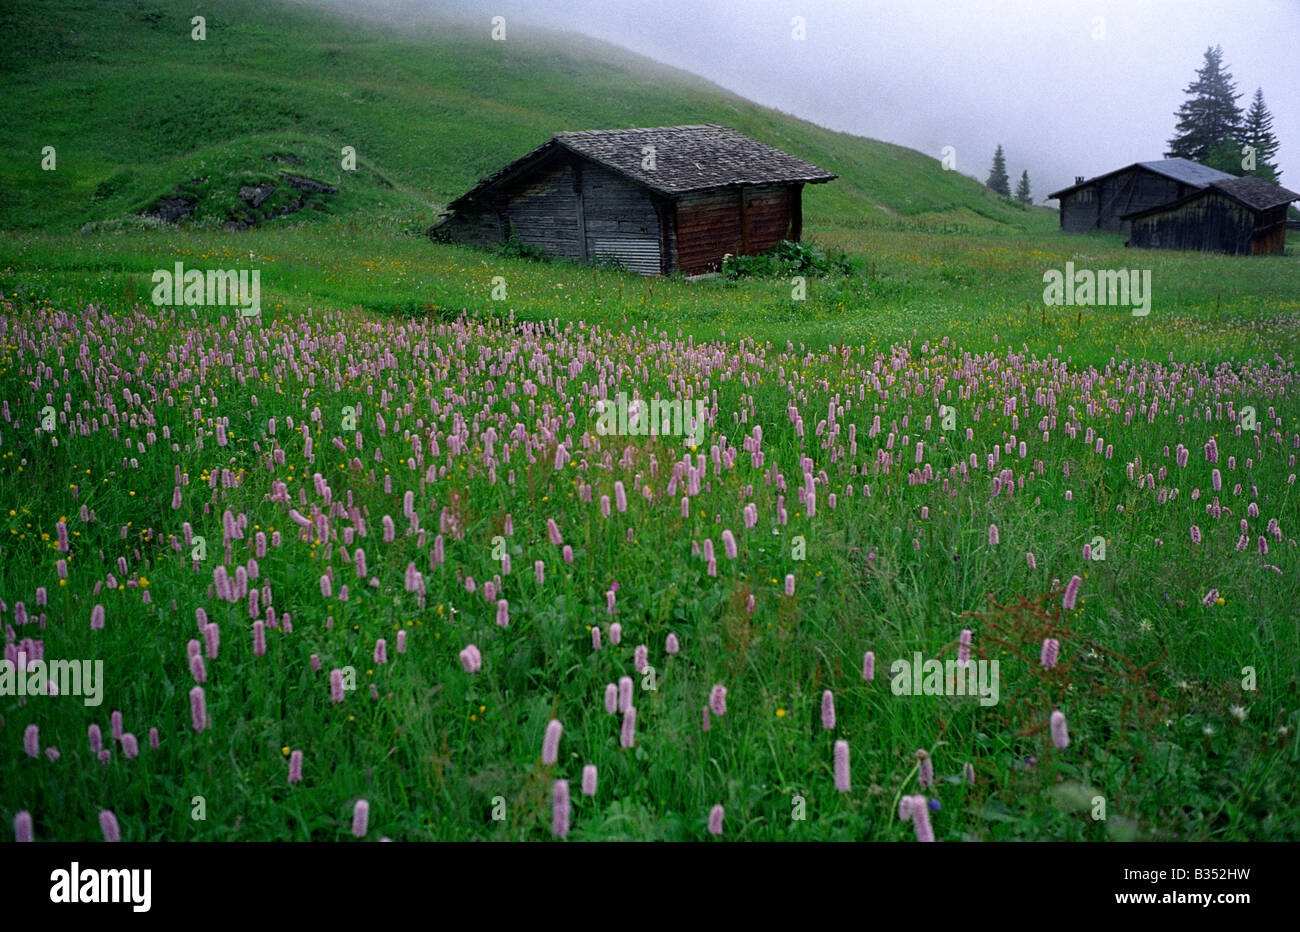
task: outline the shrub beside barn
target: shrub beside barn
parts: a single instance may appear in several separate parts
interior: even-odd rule
[[[718,269],[725,254],[761,254],[785,239],[799,242],[802,232],[802,187],[832,180],[837,176],[720,124],[700,125],[558,133],[545,143],[486,178],[449,204],[446,215],[430,231],[431,235],[458,242],[489,246],[515,239],[541,248],[546,254],[584,261],[608,259],[647,276],[679,271],[690,275]]]

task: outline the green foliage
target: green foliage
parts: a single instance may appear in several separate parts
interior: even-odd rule
[[[769,278],[787,278],[793,275],[851,275],[853,269],[849,257],[841,252],[827,252],[808,241],[798,242],[783,240],[767,253],[756,255],[729,255],[722,261],[721,272],[725,278],[734,279],[750,277]]]
[[[998,144],[986,185],[990,190],[1004,197],[1011,197],[1011,192],[1007,171],[1005,157],[1002,146]]]
[[[1197,72],[1196,79],[1183,90],[1188,97],[1178,110],[1175,136],[1169,140],[1166,157],[1180,157],[1208,164],[1207,160],[1217,154],[1222,161],[1222,154],[1215,151],[1226,141],[1234,142],[1239,138],[1242,121],[1241,109],[1236,102],[1241,95],[1236,92],[1231,75],[1224,66],[1222,49],[1217,46],[1206,50],[1202,67]]]
[[[540,246],[526,242],[512,232],[512,235],[502,243],[494,248],[493,252],[502,257],[528,260],[533,261],[544,261],[547,257],[546,251]]]

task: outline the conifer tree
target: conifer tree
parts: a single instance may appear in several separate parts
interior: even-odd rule
[[[1276,183],[1282,174],[1274,161],[1278,147],[1278,141],[1272,131],[1273,119],[1265,104],[1262,89],[1257,88],[1243,125],[1242,136],[1243,145],[1253,148],[1255,166],[1253,170],[1243,167],[1246,174],[1254,175]]]
[[[1230,74],[1223,65],[1221,47],[1206,49],[1203,67],[1198,70],[1196,79],[1183,90],[1189,97],[1177,112],[1176,134],[1169,142],[1169,150],[1165,153],[1166,157],[1180,157],[1204,163],[1226,142],[1239,140],[1242,126],[1242,113],[1236,102],[1241,95],[1237,93]]]
[[[1024,170],[1016,188],[1015,197],[1017,201],[1026,204],[1032,204],[1032,198],[1029,180],[1027,170]]]
[[[989,176],[985,186],[1005,197],[1010,197],[1011,193],[1008,176],[1006,170],[1006,164],[1002,146],[998,144]]]

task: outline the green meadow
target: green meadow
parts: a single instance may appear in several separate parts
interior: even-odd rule
[[[710,811],[723,805],[725,840],[910,840],[898,803],[923,796],[937,840],[1296,840],[1300,670],[1300,568],[1295,456],[1300,450],[1300,246],[1258,259],[1126,250],[1118,237],[1058,235],[1054,211],[1013,205],[919,152],[822,129],[608,46],[517,28],[504,43],[463,26],[378,27],[308,4],[220,3],[196,43],[185,3],[9,3],[0,172],[0,611],[7,649],[103,662],[102,705],[71,695],[0,695],[0,817],[29,814],[36,840],[97,840],[108,809],[126,840],[553,840],[555,781],[570,786],[569,840],[707,840]],[[423,234],[449,199],[558,130],[721,121],[841,175],[805,192],[806,240],[847,260],[849,272],[808,275],[802,298],[787,274],[685,281],[438,244]],[[698,448],[671,434],[598,435],[591,403],[604,391],[708,401],[710,423]],[[153,274],[175,266],[258,271],[262,313],[155,304]],[[1046,306],[1044,272],[1075,268],[1150,270],[1152,309]],[[966,630],[972,662],[1000,665],[998,700],[895,692],[894,661],[957,657]],[[289,171],[338,188],[295,213],[251,216],[237,192]],[[198,206],[177,226],[140,216],[179,189]],[[630,677],[635,717],[605,710],[606,687]],[[563,725],[555,762],[542,759],[549,721]],[[848,789],[834,772],[837,741],[848,742]],[[726,714],[703,715],[715,686],[726,687]],[[580,792],[584,766],[599,774],[594,796]],[[1042,664],[1043,639],[1059,642],[1059,662]],[[1069,725],[1064,747],[1049,724],[1057,710]],[[341,147],[356,148],[358,171],[340,168]]]

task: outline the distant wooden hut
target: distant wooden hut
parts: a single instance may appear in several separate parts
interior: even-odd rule
[[[487,245],[502,243],[513,236],[548,253],[584,261],[608,257],[643,275],[658,275],[677,270],[689,275],[717,269],[726,254],[760,254],[785,239],[799,241],[802,231],[802,186],[830,181],[837,176],[719,124],[557,133],[541,146],[489,176],[449,204],[447,214],[429,233],[459,242]]]
[[[1088,180],[1078,177],[1074,185],[1047,196],[1060,201],[1060,228],[1062,232],[1079,233],[1097,230],[1125,234],[1131,232],[1126,215],[1176,201],[1214,182],[1229,180],[1232,175],[1186,159],[1172,158],[1163,160],[1137,163]]]
[[[1300,198],[1299,194],[1257,177],[1247,176],[1214,182],[1174,202],[1129,214],[1124,219],[1131,223],[1130,247],[1209,251],[1237,255],[1257,255],[1281,253],[1285,247],[1287,206]]]

